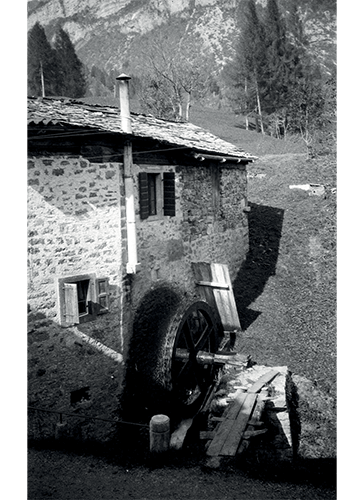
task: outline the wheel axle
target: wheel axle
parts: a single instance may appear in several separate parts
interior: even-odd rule
[[[198,364],[205,365],[223,365],[237,354],[222,355],[215,353],[208,352],[204,351],[198,351],[196,355],[196,360]],[[177,348],[175,352],[175,359],[182,362],[190,359],[191,354],[188,349]]]

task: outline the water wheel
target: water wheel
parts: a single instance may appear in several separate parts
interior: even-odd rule
[[[135,332],[132,353],[132,364],[136,369],[135,377],[138,381],[138,387],[134,396],[142,395],[143,400],[153,413],[159,412],[169,414],[187,415],[194,413],[202,402],[208,388],[212,382],[216,371],[216,366],[210,359],[217,350],[222,332],[222,325],[216,312],[204,301],[195,301],[186,303],[170,304],[156,301],[154,307],[149,307],[148,311],[143,310],[135,325]]]
[[[169,325],[164,352],[165,377],[174,398],[185,409],[195,407],[202,399],[213,380],[216,369],[213,363],[210,363],[200,355],[216,353],[218,346],[218,337],[221,330],[213,310],[206,302],[198,301],[193,303],[186,309],[177,313]]]

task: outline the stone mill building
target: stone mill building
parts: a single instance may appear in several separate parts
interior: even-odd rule
[[[163,307],[168,311],[168,290],[180,301],[197,295],[192,266],[194,262],[216,262],[228,265],[232,282],[248,252],[247,195],[247,179],[246,166],[254,157],[192,124],[171,122],[144,115],[129,113],[127,78],[120,76],[120,108],[86,104],[65,98],[28,98],[28,407],[68,413],[80,412],[110,419],[118,404],[130,342],[133,336],[136,312],[146,307],[155,290],[167,291]],[[84,432],[102,439],[110,432],[107,421],[87,424],[78,421]],[[37,432],[31,424],[30,434]]]

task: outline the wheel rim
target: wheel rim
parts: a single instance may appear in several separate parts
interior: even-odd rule
[[[186,310],[181,319],[175,335],[175,340],[172,353],[171,376],[172,389],[175,396],[180,403],[185,407],[190,407],[196,403],[203,396],[214,377],[214,367],[210,364],[202,364],[197,361],[197,353],[201,351],[212,353],[216,352],[217,346],[217,327],[210,310],[206,303],[198,302],[193,304]]]

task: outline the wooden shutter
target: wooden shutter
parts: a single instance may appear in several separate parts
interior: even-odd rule
[[[107,278],[98,278],[100,279],[96,279],[96,289],[98,309],[97,314],[103,314],[109,311],[109,279]]]
[[[64,283],[65,311],[65,323],[68,325],[79,324],[78,298],[77,291],[77,284],[73,283]]]
[[[197,262],[199,263],[192,263],[193,272],[195,277],[199,292],[201,297],[213,307],[218,310],[225,333],[226,332],[241,331],[240,321],[238,315],[231,282],[227,265],[215,263]]]
[[[164,215],[169,216],[175,216],[175,172],[165,172],[163,178],[163,188],[164,210]]]
[[[140,172],[139,175],[139,186],[140,208],[140,219],[144,219],[148,218],[149,214],[149,201],[148,178],[148,174],[145,172]]]

